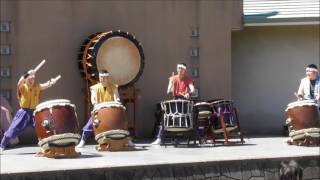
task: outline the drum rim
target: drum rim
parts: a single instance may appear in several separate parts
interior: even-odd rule
[[[316,102],[315,100],[302,100],[300,101],[295,101],[288,104],[286,110],[284,111],[287,111],[296,107],[310,106],[314,106],[319,107],[319,106]]]
[[[115,37],[119,37],[119,36],[127,39],[133,43],[136,47],[138,50],[140,57],[140,63],[141,65],[138,72],[134,78],[127,83],[125,84],[118,84],[120,89],[124,89],[132,85],[139,80],[139,79],[143,72],[145,62],[145,58],[143,50],[140,42],[132,35],[130,33],[119,30],[117,31],[111,31],[100,38],[98,42],[93,45],[93,49],[92,66],[94,66],[94,69],[98,70],[97,63],[97,59],[98,51],[103,43],[109,39]],[[96,77],[98,77],[98,71],[96,71],[95,74]]]
[[[204,102],[198,102],[193,105],[196,106],[206,105],[210,106],[210,103],[208,102],[202,101]]]
[[[126,108],[121,102],[115,101],[110,101],[106,102],[103,102],[95,105],[92,111],[93,112],[97,112],[95,111],[99,110],[104,107],[108,108],[115,107],[119,107],[123,109],[124,110],[126,110]],[[115,106],[103,106],[105,105],[117,105]]]
[[[222,99],[224,100],[219,100],[210,102],[208,103],[212,106],[220,104],[233,104],[234,103],[233,100],[228,100]]]
[[[40,112],[45,109],[47,108],[51,108],[55,106],[69,106],[73,108],[75,112],[75,105],[71,103],[71,101],[67,99],[53,99],[55,100],[51,100],[45,101],[37,105],[34,111],[34,115],[39,112]]]
[[[161,101],[161,103],[165,103],[176,102],[189,102],[193,103],[193,101],[192,100],[180,99],[173,99],[171,100],[167,100]]]

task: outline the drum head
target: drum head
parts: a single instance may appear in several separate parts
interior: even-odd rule
[[[138,80],[142,73],[144,66],[144,55],[143,50],[141,44],[137,41],[135,37],[127,32],[119,31],[100,32],[100,33],[93,34],[86,39],[81,46],[80,51],[78,56],[80,73],[83,78],[91,84],[95,84],[98,80],[98,70],[107,70],[111,75],[111,81],[115,84],[119,85],[119,88],[124,88],[129,86],[133,84]]]
[[[123,87],[131,85],[137,81],[141,75],[144,65],[144,56],[142,48],[137,40],[130,34],[118,31],[108,33],[100,39],[94,46],[94,57],[98,71],[101,70],[107,70],[111,75],[111,82],[120,86],[118,87]]]
[[[96,60],[97,64],[98,70],[102,70],[104,69],[108,70],[111,75],[111,80],[114,84],[123,85],[127,84],[133,80],[136,77],[140,70],[141,64],[141,58],[138,50],[134,43],[126,38],[122,37],[112,37],[102,43],[98,51]]]

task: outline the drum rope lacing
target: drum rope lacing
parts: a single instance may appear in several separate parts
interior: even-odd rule
[[[164,114],[164,123],[165,129],[170,129],[179,128],[175,130],[182,129],[192,129],[193,127],[193,103],[192,101],[182,100],[168,100],[170,101],[165,101],[161,102],[161,106],[165,113]],[[171,104],[174,103],[175,108],[175,112],[174,113],[172,107],[171,109]],[[179,103],[181,103],[181,112],[179,112],[178,102]],[[177,124],[176,120],[177,118],[179,119]],[[185,106],[187,107],[186,112],[185,110]],[[185,120],[183,124],[182,120]],[[189,119],[190,125],[188,122]]]
[[[74,143],[75,145],[79,143],[81,136],[79,134],[69,133],[65,133],[63,134],[59,134],[53,135],[49,137],[42,139],[38,142],[38,144],[41,148],[45,150],[49,149],[51,144],[56,145],[62,146],[65,145],[69,145],[70,143]]]

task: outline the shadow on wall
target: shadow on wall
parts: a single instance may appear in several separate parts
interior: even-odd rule
[[[267,113],[263,114],[249,113],[245,113],[243,114],[239,114],[240,123],[241,127],[241,131],[246,135],[283,135],[283,127],[285,124],[285,120],[286,120],[285,116],[277,116],[274,114],[269,114]],[[263,119],[260,118],[263,117]]]

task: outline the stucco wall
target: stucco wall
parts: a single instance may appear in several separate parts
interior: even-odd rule
[[[243,131],[252,134],[280,134],[286,118],[285,111],[287,104],[296,100],[294,93],[297,91],[301,78],[305,77],[305,65],[312,63],[319,65],[319,26],[284,26],[282,27],[258,27],[246,28],[242,31],[237,31],[232,34],[232,96],[239,108],[240,112],[240,118]]]
[[[23,0],[18,1],[1,0],[1,20],[11,21],[11,33],[0,34],[7,38],[1,39],[1,43],[7,43],[12,45],[12,55],[2,58],[1,63],[12,66],[12,78],[1,83],[2,87],[6,86],[13,90],[12,106],[17,110],[18,106],[14,91],[19,76],[25,71],[35,66],[42,58],[46,58],[47,62],[37,75],[37,80],[42,83],[51,77],[61,74],[62,78],[55,86],[44,92],[42,101],[59,98],[70,99],[77,107],[78,116],[81,125],[85,124],[84,113],[84,105],[82,90],[84,83],[80,76],[77,64],[77,54],[83,40],[93,33],[120,29],[132,33],[142,44],[146,58],[144,71],[136,86],[140,91],[138,106],[138,122],[137,132],[140,137],[150,137],[155,120],[154,116],[155,104],[170,97],[165,94],[168,78],[176,68],[176,63],[183,61],[192,67],[199,67],[200,76],[196,80],[196,85],[200,90],[200,98],[207,99],[220,97],[231,98],[231,30],[241,28],[242,1],[225,1],[221,0],[213,1],[188,0],[182,1],[130,1],[126,0],[118,1],[87,1],[83,0],[75,1],[57,0],[53,1]],[[194,47],[200,47],[200,54],[198,58],[190,58],[190,50]],[[198,26],[200,34],[200,38],[191,38],[191,30]]]

